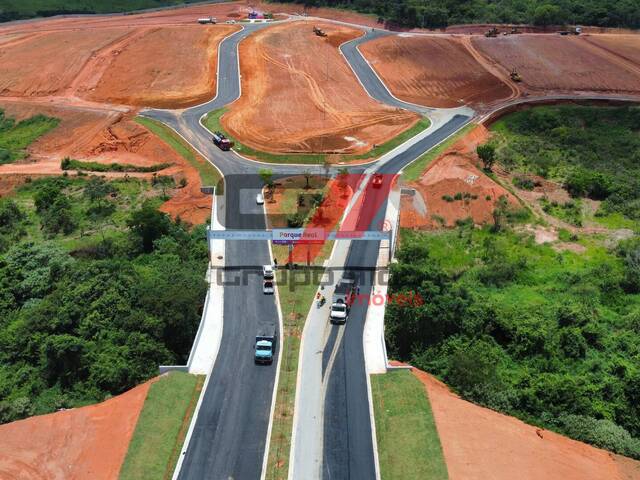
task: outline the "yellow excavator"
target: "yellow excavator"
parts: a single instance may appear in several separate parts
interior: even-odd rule
[[[326,37],[327,35],[323,30],[315,26],[314,25],[313,30],[314,34],[321,37]]]
[[[521,82],[522,80],[521,76],[520,75],[515,68],[513,68],[510,73],[510,77],[512,81],[517,82]]]

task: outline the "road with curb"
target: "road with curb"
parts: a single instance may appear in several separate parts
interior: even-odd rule
[[[261,320],[278,318],[278,313],[272,297],[263,296],[259,266],[270,262],[268,243],[263,241],[234,241],[226,244],[224,303],[224,315],[221,345],[189,437],[174,478],[189,480],[206,478],[244,480],[261,478],[266,450],[272,399],[276,375],[275,364],[270,367],[254,366],[251,350],[255,333]],[[269,24],[251,24],[224,39],[219,46],[217,95],[213,100],[185,110],[146,109],[140,115],[162,122],[173,129],[220,170],[225,178],[225,198],[218,203],[219,218],[227,229],[265,229],[264,216],[253,200],[262,186],[258,171],[264,164],[246,159],[232,152],[222,152],[211,143],[211,133],[200,123],[203,116],[236,100],[241,94],[238,49],[239,41]],[[331,371],[327,373],[325,411],[331,412],[324,424],[323,472],[325,478],[375,478],[375,471],[362,337],[366,308],[360,312],[354,308],[341,343],[337,344]],[[356,166],[349,169],[351,173],[371,172],[377,168],[383,173],[394,173],[464,125],[470,118],[451,112],[447,117],[385,156],[373,166]],[[348,251],[347,266],[376,266],[378,242],[363,242],[367,245],[354,246]],[[345,57],[366,89],[378,79],[366,65],[351,65],[354,57],[348,52]],[[306,165],[269,165],[275,176],[298,174],[313,167]],[[399,101],[389,95],[381,101],[392,104]],[[365,293],[371,288],[364,281],[360,290]],[[361,226],[368,229],[377,225]]]
[[[265,455],[279,349],[271,366],[255,365],[253,359],[253,344],[258,325],[265,320],[278,324],[278,312],[273,296],[265,296],[262,292],[261,265],[272,263],[268,243],[263,241],[226,241],[224,278],[212,281],[224,280],[223,323],[220,347],[189,438],[174,477],[182,480],[217,479],[254,480],[261,477]],[[218,83],[217,95],[212,101],[184,110],[144,110],[140,115],[160,121],[173,129],[219,169],[225,178],[225,201],[216,202],[225,206],[217,215],[227,229],[265,229],[264,210],[255,203],[255,195],[262,189],[262,183],[257,174],[258,166],[231,152],[223,152],[212,144],[210,133],[199,121],[208,112],[224,107],[240,96],[238,57],[238,43],[251,33],[267,25],[254,23],[224,39],[219,46]],[[277,169],[280,174],[288,173],[288,167]]]
[[[320,336],[317,328],[305,328],[301,358],[301,373],[297,393],[290,479],[306,478],[341,479],[379,479],[375,457],[363,340],[364,328],[368,305],[358,303],[352,307],[346,326],[331,326]],[[463,127],[472,119],[473,111],[465,107],[454,109],[433,109],[403,102],[392,95],[357,49],[361,43],[390,33],[377,30],[368,32],[363,36],[339,47],[363,87],[372,98],[395,107],[404,108],[430,117],[433,124],[414,141],[410,141],[386,155],[373,166],[366,170],[368,174],[374,171],[391,176],[397,174],[407,165]],[[380,247],[379,242],[352,241],[348,248],[343,269],[352,271],[360,276],[360,295],[370,296]],[[386,190],[365,188],[363,205],[381,204],[379,211],[359,217],[355,230],[379,230],[386,212],[386,202],[376,197],[386,194]],[[311,399],[323,391],[323,397],[319,403]],[[322,361],[315,358],[316,352],[322,352]],[[309,317],[316,321],[317,313],[311,312]],[[334,273],[334,280],[339,280],[340,273]]]

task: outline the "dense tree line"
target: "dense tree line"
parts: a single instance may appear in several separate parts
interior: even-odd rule
[[[21,201],[0,198],[0,422],[6,422],[32,415],[98,401],[122,392],[157,374],[158,365],[185,362],[196,332],[206,291],[204,279],[207,257],[204,227],[189,230],[179,222],[175,223],[148,202],[128,214],[123,229],[93,236],[94,240],[75,247],[68,234],[77,230],[87,217],[93,216],[94,225],[119,214],[110,207],[110,195],[118,190],[100,178],[87,181],[59,178],[34,181],[18,197]]]
[[[535,245],[531,237],[505,229],[497,233],[489,227],[480,230],[465,225],[456,231],[434,235],[404,234],[397,264],[392,265],[390,291],[394,294],[418,293],[425,301],[421,306],[388,305],[386,321],[387,346],[391,356],[411,363],[442,378],[463,396],[475,402],[610,450],[640,459],[640,241],[636,238],[622,242],[611,252],[596,246],[583,255],[556,252],[549,246]]]
[[[485,23],[509,23],[542,25],[540,26],[571,24],[610,27],[621,27],[636,28],[640,27],[640,4],[632,0],[616,0],[612,1],[598,0],[583,1],[579,0],[456,0],[436,0],[432,1],[420,0],[296,0],[292,2],[309,6],[324,6],[346,8],[377,15],[380,21],[403,27],[414,27],[437,28],[460,24]]]

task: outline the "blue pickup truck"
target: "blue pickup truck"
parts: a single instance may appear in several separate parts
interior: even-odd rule
[[[269,323],[260,326],[259,332],[256,336],[255,345],[255,354],[254,358],[256,364],[271,364],[275,355],[277,340],[277,332],[275,324]]]

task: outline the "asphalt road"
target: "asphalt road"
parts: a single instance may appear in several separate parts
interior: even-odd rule
[[[323,372],[327,377],[327,390],[324,407],[323,460],[322,474],[324,479],[375,479],[375,462],[370,419],[363,340],[364,327],[368,304],[357,302],[351,309],[346,326],[334,326],[333,329],[346,328],[330,372]],[[435,110],[403,102],[393,97],[360,53],[357,46],[367,41],[390,34],[382,30],[369,31],[362,37],[341,46],[341,50],[356,75],[370,96],[383,103],[425,114]],[[380,167],[377,171],[384,174],[396,174],[409,163],[462,127],[470,120],[470,116],[453,114],[451,118],[425,138],[400,153]],[[355,272],[359,278],[360,294],[370,295],[379,251],[379,242],[352,242],[345,265],[345,270]],[[388,190],[366,187],[364,205],[381,205],[377,212],[359,217],[357,230],[380,229],[386,212],[386,199],[377,198]]]
[[[227,241],[226,245],[223,334],[217,357],[178,478],[186,480],[216,479],[253,480],[260,478],[266,442],[280,343],[272,365],[255,365],[253,359],[253,346],[258,325],[266,320],[278,326],[278,314],[273,296],[262,294],[261,265],[271,263],[268,243],[263,241]],[[232,152],[223,152],[212,144],[209,132],[199,123],[201,116],[234,101],[240,95],[237,47],[239,41],[266,25],[254,24],[221,42],[219,57],[218,94],[212,101],[183,111],[147,110],[142,115],[161,121],[176,130],[220,169],[225,177],[225,198],[218,203],[224,205],[224,223],[227,228],[248,229],[265,229],[262,207],[255,204],[255,196],[263,185],[257,174],[257,165],[239,157]],[[290,169],[283,168],[278,171],[283,174]]]
[[[253,362],[253,340],[259,324],[265,320],[277,323],[277,312],[273,297],[263,296],[261,289],[260,266],[270,262],[268,243],[261,241],[227,241],[226,245],[223,335],[219,351],[180,472],[180,479],[215,479],[254,480],[260,477],[266,442],[277,358],[271,366],[256,366]],[[264,220],[261,207],[255,205],[255,195],[262,185],[257,172],[263,165],[244,159],[233,152],[222,152],[212,144],[210,134],[200,123],[201,117],[234,101],[240,94],[237,45],[245,37],[267,25],[253,24],[224,40],[220,46],[218,72],[218,92],[214,99],[201,105],[180,111],[162,110],[145,110],[143,115],[163,122],[178,132],[220,169],[225,177],[225,197],[218,202],[225,209],[222,217],[227,228],[250,229],[264,229]],[[368,407],[362,337],[366,307],[359,311],[354,307],[330,376],[325,412],[330,412],[325,422],[325,450],[324,469],[326,478],[374,478],[374,465]],[[381,171],[388,173],[396,171],[463,124],[467,119],[460,116],[385,164]],[[373,242],[355,242],[348,260],[348,266],[375,266],[379,244]],[[354,66],[368,87],[380,81],[364,61],[364,65]],[[276,176],[298,173],[310,167],[292,166],[269,166]],[[359,51],[344,54],[350,62],[357,61]],[[398,102],[382,87],[387,95],[385,103]],[[363,281],[361,291],[366,294],[367,282]],[[351,172],[362,171],[365,167],[354,167]]]
[[[332,368],[328,373],[324,413],[323,479],[375,479],[375,462],[372,442],[363,341],[363,334],[368,304],[357,302],[352,308],[346,326],[334,326],[333,329],[346,328]],[[448,122],[424,139],[398,155],[379,169],[380,173],[396,174],[407,164],[465,125],[470,120],[467,116],[456,115]],[[370,295],[379,249],[379,242],[368,242],[356,241],[351,244],[344,269],[354,271],[359,277],[360,294]],[[381,201],[376,196],[385,194],[385,189],[373,189],[368,187],[365,191],[364,205],[382,205],[373,216],[361,216],[357,230],[378,230],[386,211],[386,201]]]
[[[360,53],[357,47],[362,44],[367,42],[384,36],[393,35],[393,33],[382,30],[368,30],[366,34],[350,42],[343,44],[340,49],[356,75],[360,80],[371,97],[383,103],[419,113],[424,114],[434,111],[434,109],[413,104],[399,100],[393,96]]]

